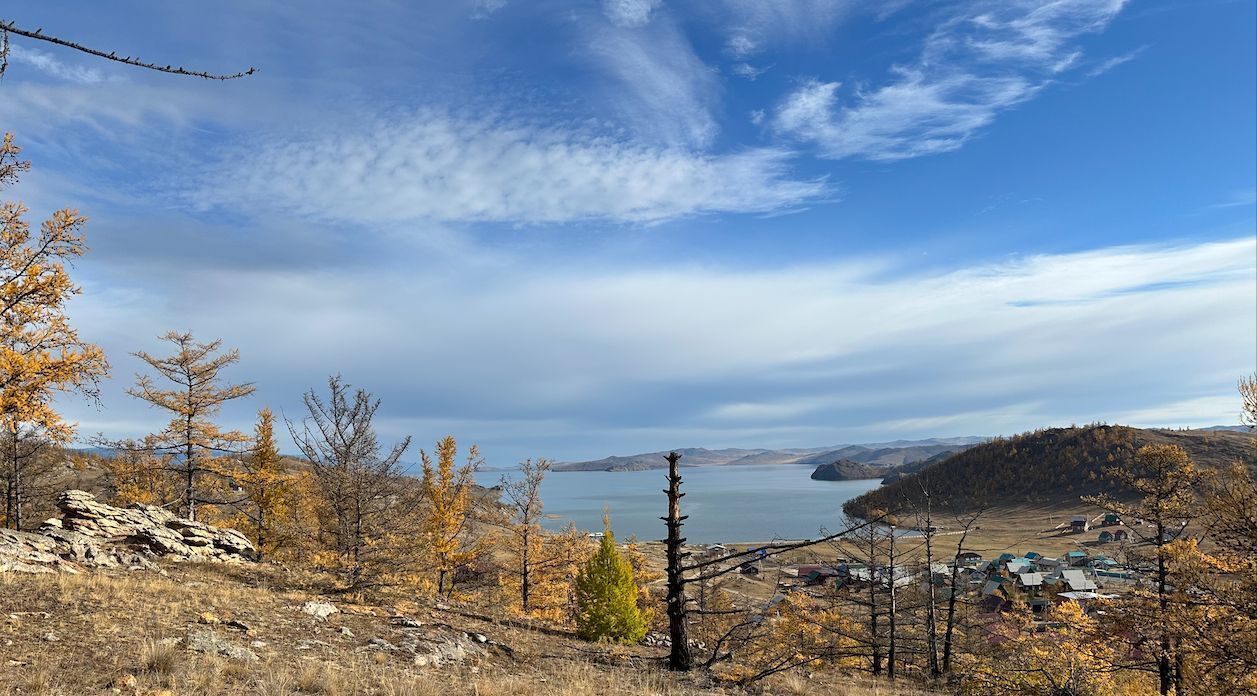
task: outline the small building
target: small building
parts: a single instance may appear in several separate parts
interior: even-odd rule
[[[836,578],[843,574],[839,569],[828,566],[814,565],[803,565],[798,568],[797,573],[799,578],[809,585],[817,585],[822,584],[831,578]]]
[[[1032,551],[1025,554],[1024,553],[1024,557],[1032,561],[1036,561],[1042,558],[1042,555],[1036,552]]]
[[[987,596],[998,593],[1002,596],[1007,596],[1007,592],[1004,588],[1005,579],[998,577],[992,577],[986,581],[981,592],[983,596]]]
[[[1118,529],[1113,532],[1113,537],[1114,541],[1121,542],[1129,540],[1130,534],[1128,530],[1124,529]]]
[[[1091,579],[1087,578],[1083,570],[1079,569],[1066,569],[1060,571],[1058,582],[1066,587],[1068,591],[1095,591],[1098,585]]]
[[[700,555],[705,558],[713,559],[722,558],[729,553],[728,548],[721,544],[711,544],[704,547],[703,548]]]
[[[1040,557],[1034,561],[1036,568],[1041,571],[1046,570],[1054,570],[1062,565],[1062,561],[1056,558]]]
[[[1102,544],[1109,543],[1113,542],[1115,537],[1113,533],[1107,530],[1105,530],[1100,532],[1098,536],[1098,542]]]
[[[1024,572],[1017,575],[1017,585],[1020,589],[1027,590],[1038,590],[1042,588],[1044,576],[1040,573],[1034,572]]]
[[[1089,518],[1085,515],[1074,515],[1071,519],[1070,527],[1072,532],[1079,533],[1088,531],[1090,527]]]
[[[1087,566],[1088,554],[1083,551],[1072,551],[1065,554],[1062,558],[1062,564],[1071,567]]]
[[[1016,575],[1022,573],[1033,571],[1033,564],[1026,558],[1010,560],[1005,567],[1009,574]]]
[[[980,553],[969,551],[965,551],[957,555],[956,560],[959,565],[965,566],[974,565],[982,561],[982,557]]]
[[[1121,523],[1120,515],[1111,512],[1104,515],[1102,521],[1102,526],[1115,526]]]

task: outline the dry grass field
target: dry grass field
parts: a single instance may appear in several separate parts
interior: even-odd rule
[[[482,617],[458,607],[391,597],[367,604],[320,593],[318,577],[284,571],[276,566],[169,565],[166,576],[148,572],[97,572],[77,574],[0,574],[0,695],[156,694],[357,694],[454,696],[459,694],[577,696],[625,693],[669,695],[741,693],[699,674],[679,676],[663,670],[658,649],[591,645],[561,631],[539,630]],[[419,668],[404,652],[376,649],[371,639],[398,642],[397,615],[450,634],[482,633],[495,648],[459,663]],[[837,696],[907,696],[918,692],[852,680],[787,674],[755,687],[757,693],[790,694],[813,693],[817,687]],[[207,631],[256,654],[257,661],[192,652],[176,639]],[[300,610],[310,600],[333,602],[341,611],[322,620]]]

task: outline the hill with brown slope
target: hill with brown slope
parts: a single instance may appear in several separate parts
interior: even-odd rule
[[[1080,496],[1104,492],[1121,493],[1104,474],[1106,469],[1132,460],[1139,448],[1147,444],[1174,444],[1183,448],[1200,468],[1216,468],[1240,460],[1257,469],[1257,439],[1253,434],[1223,430],[1197,431],[1149,430],[1120,426],[1101,425],[1078,428],[1053,428],[981,444],[845,503],[844,512],[864,517],[872,510],[899,510],[921,499],[923,481],[930,491],[936,508],[963,510],[986,506],[996,508],[1030,505],[1041,507],[1077,505]]]
[[[834,461],[818,465],[809,477],[814,480],[835,481],[841,481],[880,478],[884,474],[884,469],[863,464],[846,459]]]

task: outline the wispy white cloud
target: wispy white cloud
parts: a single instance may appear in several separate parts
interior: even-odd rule
[[[652,12],[662,4],[662,0],[603,0],[603,11],[608,20],[619,27],[634,28],[643,26],[650,22]]]
[[[1130,52],[1102,60],[1087,71],[1087,77],[1096,77],[1135,59],[1149,47],[1145,45]]]
[[[740,62],[735,64],[730,68],[730,72],[736,76],[750,80],[754,80],[766,72],[770,69],[766,67],[763,68],[757,67],[745,62]]]
[[[713,21],[724,28],[727,35],[725,49],[734,59],[743,60],[782,42],[802,39],[815,40],[823,37],[832,25],[858,4],[847,0],[778,0],[771,2],[760,0],[720,0],[709,7]]]
[[[51,54],[35,48],[26,47],[15,42],[10,45],[9,59],[13,64],[32,67],[46,74],[61,80],[82,84],[87,84],[103,82],[106,78],[105,74],[98,69],[62,61]]]
[[[999,113],[1033,98],[1059,74],[1075,66],[1081,55],[1072,42],[1082,34],[1102,30],[1120,10],[1126,0],[1026,0],[969,6],[966,14],[948,20],[931,33],[917,62],[893,67],[888,83],[871,89],[849,88],[844,95],[838,81],[807,80],[778,107],[775,126],[781,132],[815,144],[823,156],[835,159],[853,157],[881,160],[894,160],[954,150],[995,119]]]
[[[1242,207],[1249,207],[1257,205],[1257,190],[1251,189],[1246,189],[1235,192],[1228,200],[1206,206],[1205,210],[1214,211]]]
[[[509,0],[471,0],[472,18],[482,19],[489,17],[506,6]]]
[[[596,219],[623,222],[653,222],[702,213],[770,211],[808,201],[825,193],[825,182],[790,178],[787,153],[771,149],[752,149],[730,154],[706,155],[682,148],[645,146],[603,134],[478,117],[460,118],[445,112],[422,111],[403,118],[380,121],[355,132],[267,142],[250,149],[231,153],[205,176],[206,185],[193,192],[192,201],[231,209],[241,205],[258,209],[295,213],[309,218],[370,224],[411,221],[557,223]]]
[[[1232,425],[1240,423],[1242,406],[1238,398],[1231,394],[1204,396],[1178,400],[1115,414],[1114,422],[1142,427],[1202,427],[1214,425]]]
[[[718,125],[714,115],[722,91],[717,72],[697,55],[691,42],[672,17],[659,17],[647,30],[629,26],[614,26],[604,23],[587,25],[583,52],[604,76],[603,85],[592,90],[640,140],[699,148],[711,144],[718,132]]]

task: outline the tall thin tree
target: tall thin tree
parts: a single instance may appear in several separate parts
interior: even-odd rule
[[[142,448],[163,456],[164,468],[179,475],[182,485],[179,508],[187,518],[195,520],[199,503],[224,504],[224,499],[204,497],[200,487],[202,478],[210,476],[223,480],[229,478],[230,463],[228,456],[240,450],[249,440],[242,432],[221,430],[213,421],[225,403],[251,395],[256,389],[250,384],[222,384],[222,370],[239,361],[239,350],[222,351],[222,340],[200,343],[188,332],[170,331],[160,338],[176,348],[170,356],[155,356],[143,351],[133,353],[173,386],[163,390],[149,375],[137,375],[136,386],[127,390],[129,394],[171,414],[171,419],[164,429],[147,439]]]
[[[549,460],[540,458],[536,460],[528,459],[519,464],[519,476],[513,479],[503,476],[501,482],[503,497],[509,517],[509,527],[514,539],[516,562],[515,572],[520,579],[521,609],[525,614],[531,610],[532,582],[535,565],[546,562],[540,556],[542,545],[542,534],[541,523],[544,504],[541,495],[541,484],[553,463]]]
[[[457,466],[457,444],[453,436],[447,436],[438,443],[436,450],[437,459],[435,463],[427,453],[421,450],[422,476],[420,487],[425,504],[423,527],[423,540],[436,568],[438,594],[448,594],[453,588],[453,574],[473,560],[480,552],[480,542],[469,533],[474,511],[471,497],[474,474],[484,463],[475,444],[469,448],[466,464]]]
[[[308,415],[299,425],[287,420],[289,431],[297,447],[310,463],[323,505],[322,533],[331,538],[347,585],[354,590],[379,582],[382,574],[401,561],[386,540],[391,531],[395,536],[405,536],[401,522],[414,518],[417,504],[413,485],[407,485],[400,460],[410,443],[409,436],[386,451],[381,446],[372,422],[381,402],[363,389],[354,390],[337,375],[328,379],[328,398],[323,398],[312,389],[303,396]]]

